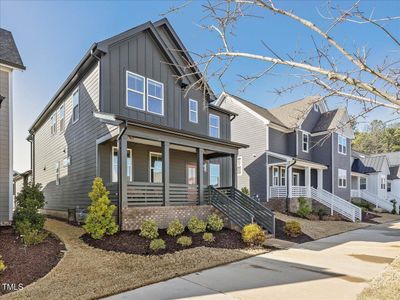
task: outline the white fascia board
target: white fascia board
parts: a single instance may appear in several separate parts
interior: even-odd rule
[[[227,97],[230,99],[237,105],[251,114],[255,117],[265,123],[263,124],[265,125],[269,125],[270,123],[270,121],[254,111],[254,110],[251,109],[237,100],[233,97],[229,95],[226,94],[225,97]]]
[[[366,174],[360,173],[352,171],[351,174],[353,176],[366,178],[369,176]]]

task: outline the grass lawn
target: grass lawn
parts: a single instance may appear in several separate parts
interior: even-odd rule
[[[5,295],[3,299],[89,299],[98,298],[129,290],[153,283],[169,279],[174,277],[242,259],[268,251],[267,249],[243,249],[237,250],[202,247],[194,248],[159,256],[145,256],[107,251],[93,248],[86,244],[79,238],[84,232],[82,228],[69,225],[64,222],[48,219],[44,228],[54,233],[63,241],[67,250],[63,258],[55,268],[43,278],[19,291]]]

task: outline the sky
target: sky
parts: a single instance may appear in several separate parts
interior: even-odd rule
[[[0,26],[12,32],[26,68],[23,72],[14,72],[14,170],[24,171],[30,168],[30,153],[29,144],[26,140],[30,126],[92,44],[148,21],[157,21],[169,8],[183,4],[179,1],[28,1],[12,1],[0,0]],[[296,50],[305,52],[313,50],[311,32],[285,17],[264,13],[262,18],[248,18],[239,22],[235,36],[229,37],[236,50],[271,55],[263,45],[262,41],[281,55],[289,54]],[[310,91],[304,89],[278,96],[272,91],[294,83],[289,69],[277,68],[272,74],[261,79],[249,87],[244,92],[240,92],[242,85],[238,74],[253,74],[262,70],[264,66],[259,62],[238,60],[225,75],[226,90],[267,108],[274,107],[309,95]],[[204,29],[199,25],[211,22],[203,19],[205,13],[203,5],[208,3],[200,0],[195,0],[181,11],[167,16],[188,50],[194,53],[202,53],[222,46],[216,34]],[[394,44],[375,28],[356,24],[348,24],[344,26],[337,26],[331,32],[347,49],[365,45],[372,48],[369,64],[376,64],[381,61],[383,54],[400,57],[400,55]],[[291,8],[296,14],[309,19],[319,25],[324,26],[325,22],[316,9],[323,11],[325,1],[277,1],[276,5],[285,8]],[[379,17],[393,16],[400,13],[400,1],[364,1],[361,7],[367,12],[374,11],[374,16]],[[389,120],[395,118],[389,110],[379,109],[369,114],[364,122],[374,119]],[[209,83],[217,94],[221,92],[221,87],[215,79]],[[400,21],[389,26],[393,33],[400,33]],[[359,105],[349,105],[350,114],[359,111]],[[339,1],[340,5],[349,7],[351,1]],[[330,107],[341,106],[342,102],[327,103]]]

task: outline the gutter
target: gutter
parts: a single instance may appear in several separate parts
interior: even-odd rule
[[[117,138],[118,148],[118,220],[119,230],[121,230],[122,226],[122,205],[123,201],[122,196],[122,188],[123,190],[122,180],[121,180],[123,175],[122,170],[122,159],[121,152],[122,154],[121,148],[121,144],[120,142],[126,131],[128,126],[128,122],[125,120],[123,127],[119,134]]]
[[[289,180],[293,180],[292,179],[291,177],[290,179],[288,174],[289,174],[288,170],[293,167],[296,163],[297,162],[296,159],[293,159],[293,162],[289,165],[287,166],[286,175],[286,213],[289,213],[289,200],[290,202],[289,195]]]

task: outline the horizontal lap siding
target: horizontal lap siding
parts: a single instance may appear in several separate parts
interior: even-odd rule
[[[109,132],[106,126],[93,117],[93,111],[98,111],[99,107],[99,89],[98,82],[99,70],[96,64],[79,83],[80,105],[80,119],[74,124],[72,124],[72,101],[71,94],[64,99],[65,107],[65,132],[59,133],[59,116],[57,113],[57,133],[51,136],[50,125],[50,118],[42,125],[35,135],[35,182],[42,184],[46,199],[46,209],[55,210],[65,210],[69,208],[77,206],[84,207],[89,204],[88,193],[91,188],[92,182],[96,174],[96,139],[104,135]],[[56,173],[55,166],[58,161],[60,164],[60,185],[56,186]],[[63,165],[63,161],[67,156],[71,156],[71,163],[68,167]]]

